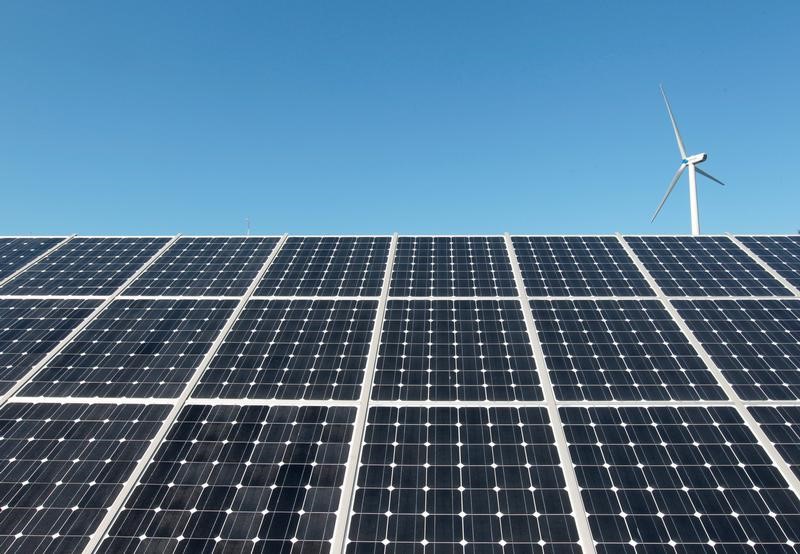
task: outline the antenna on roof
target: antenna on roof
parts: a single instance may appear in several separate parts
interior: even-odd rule
[[[694,237],[700,234],[699,215],[696,182],[696,172],[724,186],[724,182],[695,166],[707,160],[707,154],[703,153],[687,156],[684,145],[663,86],[659,85],[673,129],[681,157],[681,162],[668,187],[667,191],[652,218],[651,222],[655,220],[685,169],[689,168],[689,185],[691,220],[691,233]]]
[[[246,219],[245,217],[246,227],[246,236],[250,236],[250,219],[248,216]]]

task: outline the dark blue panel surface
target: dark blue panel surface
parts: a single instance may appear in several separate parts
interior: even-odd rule
[[[654,292],[625,250],[619,240],[613,237],[514,236],[512,240],[528,296],[653,296]]]

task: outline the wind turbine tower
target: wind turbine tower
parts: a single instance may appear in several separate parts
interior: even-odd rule
[[[662,86],[660,86],[661,93],[664,100],[673,129],[681,157],[681,161],[678,169],[674,175],[662,200],[652,217],[651,222],[655,220],[685,170],[688,168],[689,180],[689,189],[691,220],[691,233],[694,237],[700,234],[699,213],[697,195],[696,174],[698,173],[723,186],[723,182],[696,166],[707,160],[708,156],[703,152],[694,155],[688,156],[669,102]]]

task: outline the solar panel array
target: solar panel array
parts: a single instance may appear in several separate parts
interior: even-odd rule
[[[651,554],[800,552],[800,241],[795,237],[504,236],[248,237],[0,237],[0,550],[7,552],[224,552],[306,554]]]

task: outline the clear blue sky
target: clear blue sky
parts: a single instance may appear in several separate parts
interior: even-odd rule
[[[253,233],[607,233],[686,233],[689,225],[686,181],[677,189],[656,225],[648,222],[680,160],[657,87],[664,81],[689,150],[711,153],[705,168],[729,184],[726,190],[706,180],[699,183],[703,231],[795,233],[800,226],[800,33],[800,3],[695,2],[576,2],[303,2],[40,2],[5,1],[0,8],[0,234],[224,234],[245,232],[244,218],[251,217]]]

